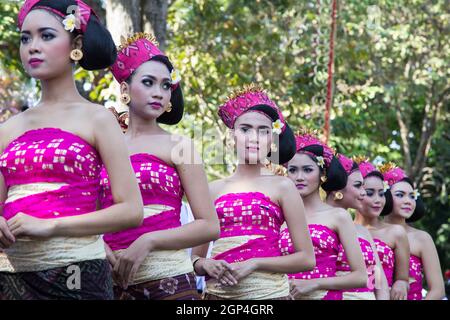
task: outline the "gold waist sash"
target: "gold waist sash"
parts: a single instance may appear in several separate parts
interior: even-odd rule
[[[42,240],[33,240],[28,237],[24,237],[16,238],[16,242],[9,248],[4,250],[4,253],[0,253],[0,272],[33,272],[66,266],[82,261],[106,258],[103,239],[97,235],[92,236],[80,237],[58,237]],[[59,183],[34,183],[32,184],[20,185],[9,188],[6,202],[10,202],[28,196],[48,191],[52,191],[58,189],[64,185]]]
[[[289,296],[289,286],[287,274],[263,272],[255,271],[240,281],[237,285],[229,287],[219,286],[217,280],[212,278],[206,282],[206,292],[224,299],[232,299],[265,300],[285,297]],[[252,239],[257,238],[261,236],[237,236],[235,237],[228,237],[217,240],[214,244],[211,255],[213,257],[221,253],[242,245]]]

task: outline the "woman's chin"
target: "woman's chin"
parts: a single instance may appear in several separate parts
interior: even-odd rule
[[[369,217],[372,218],[379,218],[381,214],[382,210],[378,210],[376,211],[372,211],[369,213]]]
[[[301,197],[305,197],[309,195],[309,192],[307,190],[303,189],[302,190],[298,190],[298,192]]]

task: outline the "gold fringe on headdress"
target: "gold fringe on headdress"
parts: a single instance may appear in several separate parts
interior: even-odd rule
[[[352,160],[358,164],[365,162],[368,162],[369,160],[369,158],[365,156],[359,155],[358,156],[354,156],[353,155]]]
[[[396,166],[395,164],[391,162],[388,162],[378,167],[378,170],[383,174],[395,168],[396,168]]]
[[[317,129],[313,129],[304,127],[302,128],[301,128],[295,132],[295,135],[298,136],[308,135],[313,137],[323,142],[323,140],[320,136],[320,134],[318,130]],[[336,150],[332,147],[328,145],[328,146],[332,151],[334,156],[337,156]]]
[[[281,176],[287,177],[287,170],[284,166],[272,163],[273,162],[269,162],[265,164],[264,163],[265,168],[272,172],[272,173],[276,175]]]
[[[240,96],[250,92],[262,92],[266,94],[267,94],[266,90],[264,89],[259,85],[255,83],[250,83],[252,84],[247,84],[245,85],[241,88],[235,90],[227,97],[227,101],[234,99]]]
[[[135,42],[140,39],[146,39],[151,42],[156,46],[160,46],[154,35],[147,33],[142,32],[138,32],[133,35],[126,38],[123,36],[120,37],[120,43],[121,43],[117,48],[118,52],[126,48],[131,44]]]
[[[300,128],[300,129],[296,131],[295,135],[309,135],[317,138],[318,140],[319,138],[319,131],[315,129],[312,129],[304,127],[305,128]]]

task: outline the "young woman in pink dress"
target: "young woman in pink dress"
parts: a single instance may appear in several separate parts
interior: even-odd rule
[[[389,290],[388,283],[381,264],[374,241],[368,229],[359,224],[355,224],[360,245],[366,265],[367,273],[369,279],[367,284],[363,287],[343,291],[343,300],[389,300]],[[346,210],[350,209],[361,210],[364,199],[367,195],[363,185],[363,172],[355,161],[339,153],[338,158],[345,170],[348,177],[347,184],[342,190],[337,191],[333,197],[328,197],[328,203],[334,206],[342,208]],[[342,275],[346,274],[349,270],[349,266],[347,260],[345,251],[341,245],[339,253],[337,268],[337,274]]]
[[[385,222],[394,225],[402,227],[406,232],[408,237],[410,249],[409,270],[409,284],[410,286],[407,298],[409,300],[442,300],[445,296],[445,289],[438,254],[432,238],[427,232],[420,230],[409,225],[411,223],[417,221],[425,215],[425,209],[422,200],[412,181],[401,168],[395,167],[393,164],[389,163],[380,168],[384,178],[388,183],[390,187],[388,192],[392,195],[388,200],[387,207],[391,209],[386,212]],[[428,287],[428,291],[425,297],[422,296],[423,282],[424,275]]]
[[[296,154],[287,164],[288,177],[294,182],[304,202],[306,217],[314,247],[316,262],[316,266],[314,270],[307,272],[293,273],[289,274],[291,285],[291,295],[294,299],[339,300],[343,297],[340,290],[366,286],[367,282],[367,276],[362,255],[358,244],[355,227],[348,212],[342,209],[331,206],[322,201],[320,194],[320,189],[330,192],[344,188],[348,179],[345,170],[334,155],[334,151],[328,146],[320,141],[314,134],[305,131],[296,136]],[[349,272],[343,276],[337,276],[337,259],[341,245],[346,249]],[[292,229],[288,226],[282,233],[280,244],[282,252],[287,255],[292,253]]]
[[[313,268],[315,264],[313,249],[307,228],[302,201],[294,185],[288,178],[275,175],[264,166],[267,158],[276,163],[288,162],[295,153],[295,142],[293,133],[285,121],[280,109],[261,88],[251,85],[235,93],[219,109],[219,115],[229,129],[236,146],[238,161],[236,171],[229,177],[211,183],[210,188],[215,204],[221,227],[220,238],[214,242],[210,259],[206,257],[208,246],[194,248],[193,253],[197,255],[194,266],[197,275],[207,275],[205,299],[289,299],[289,284],[286,274],[309,270]],[[294,230],[292,234],[293,254],[286,256],[282,256],[279,245],[281,226],[284,222]]]
[[[173,134],[162,128],[160,124],[175,125],[182,119],[184,106],[179,76],[168,58],[158,47],[153,37],[149,34],[139,33],[127,39],[123,39],[117,60],[111,69],[114,76],[121,86],[121,100],[129,105],[129,123],[125,136],[130,158],[140,189],[144,206],[144,220],[141,226],[115,233],[105,234],[104,239],[107,244],[108,258],[113,268],[116,282],[114,288],[116,299],[163,300],[183,300],[199,298],[196,287],[196,280],[191,259],[186,249],[206,243],[217,238],[219,234],[219,224],[209,192],[207,180],[200,156],[196,151],[190,139]],[[114,204],[109,176],[103,170],[102,175],[102,207],[108,207]],[[185,194],[193,213],[194,221],[182,226],[180,220],[182,200]]]
[[[408,287],[409,243],[406,233],[402,228],[385,223],[380,218],[384,211],[389,211],[392,206],[387,201],[391,196],[388,190],[389,187],[384,179],[382,174],[367,160],[360,158],[357,161],[364,180],[364,187],[367,195],[363,198],[361,207],[357,209],[355,216],[355,223],[364,227],[369,231],[374,241],[381,264],[388,283],[391,300],[406,300]]]
[[[89,70],[99,70],[110,66],[116,58],[117,52],[110,34],[100,22],[90,7],[80,0],[26,0],[19,13],[20,55],[25,71],[32,77],[40,81],[42,92],[41,100],[37,105],[11,118],[0,126],[0,247],[5,251],[0,257],[0,299],[113,299],[112,279],[101,234],[138,226],[142,220],[142,204],[137,183],[131,168],[121,130],[113,116],[103,106],[94,104],[84,99],[76,89],[73,72],[77,63],[83,68]],[[107,209],[97,210],[97,200],[100,188],[100,170],[103,165],[111,173],[115,204]]]

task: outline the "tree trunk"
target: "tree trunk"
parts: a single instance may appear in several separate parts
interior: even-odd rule
[[[120,44],[120,36],[122,35],[126,37],[133,34],[135,32],[142,32],[141,17],[141,7],[140,0],[107,0],[106,5],[106,16],[107,26],[111,33],[114,40],[116,44]]]
[[[166,38],[167,22],[168,4],[168,0],[141,0],[142,14],[142,21],[143,31],[153,33],[159,43],[160,49],[164,51],[166,47]]]
[[[106,24],[106,13],[104,8],[102,8],[101,1],[102,0],[84,0],[84,2],[90,6],[94,11],[100,20],[103,24]]]

